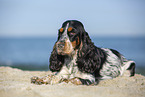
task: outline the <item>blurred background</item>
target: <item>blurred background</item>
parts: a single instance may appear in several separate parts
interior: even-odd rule
[[[57,32],[60,27],[64,21],[69,20],[77,20],[81,21],[84,25],[86,30],[89,34],[92,40],[97,47],[112,48],[118,50],[122,54],[128,59],[133,59],[136,63],[136,71],[137,73],[145,75],[145,0],[0,0],[0,66],[9,66],[20,69],[25,70],[48,70],[49,60],[50,54],[52,50],[53,46],[57,39]]]

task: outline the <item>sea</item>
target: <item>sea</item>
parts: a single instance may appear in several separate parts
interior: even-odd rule
[[[27,37],[23,38],[0,38],[0,66],[7,66],[24,70],[35,71],[45,71],[49,70],[49,58],[54,45],[57,40],[57,37]],[[128,59],[134,60],[136,64],[136,73],[140,74],[145,75],[145,37],[98,37],[92,36],[94,37],[91,37],[92,42],[98,47],[106,48],[110,48],[114,49],[118,51]]]

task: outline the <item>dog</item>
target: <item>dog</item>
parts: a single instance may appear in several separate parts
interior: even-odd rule
[[[88,34],[85,30],[83,25],[80,21],[74,20],[69,20],[64,22],[58,32],[58,38],[53,48],[49,61],[49,67],[50,71],[54,72],[53,74],[40,78],[35,76],[31,78],[31,83],[38,84],[57,84],[63,82],[67,82],[65,83],[71,82],[72,84],[79,85],[96,85],[98,84],[100,80],[110,79],[125,75],[124,73],[128,71],[127,76],[134,76],[135,72],[135,62],[131,60],[128,60],[116,50],[107,48],[100,48],[94,45],[94,44],[91,40]]]

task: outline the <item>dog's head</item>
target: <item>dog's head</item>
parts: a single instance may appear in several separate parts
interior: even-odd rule
[[[59,55],[70,55],[75,52],[75,49],[76,51],[79,47],[81,43],[81,36],[84,31],[84,27],[82,23],[76,20],[69,20],[65,22],[64,22],[61,28],[59,29],[58,34],[58,39],[56,43],[56,50]]]
[[[63,65],[64,65],[65,57],[71,56],[71,57],[75,54],[77,54],[77,58],[76,62],[80,71],[85,72],[90,72],[92,73],[99,68],[100,68],[101,64],[103,64],[104,61],[101,60],[106,57],[105,56],[105,55],[101,49],[97,48],[91,40],[87,32],[86,32],[82,23],[76,20],[69,20],[65,22],[64,22],[58,32],[58,38],[55,44],[52,52],[51,53],[50,59],[50,63],[49,67],[51,71],[60,71]]]

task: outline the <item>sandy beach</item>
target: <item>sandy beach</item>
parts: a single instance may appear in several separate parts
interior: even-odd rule
[[[79,86],[71,84],[72,83],[62,83],[55,85],[39,85],[31,84],[30,82],[30,78],[33,76],[37,76],[41,77],[52,73],[49,70],[48,72],[42,71],[23,71],[19,69],[8,67],[0,67],[0,97],[144,97],[145,95],[145,76],[144,76],[137,74],[133,77],[119,77],[112,79],[114,80],[108,80],[102,81],[98,84],[100,85],[92,86],[87,86],[79,85]]]

